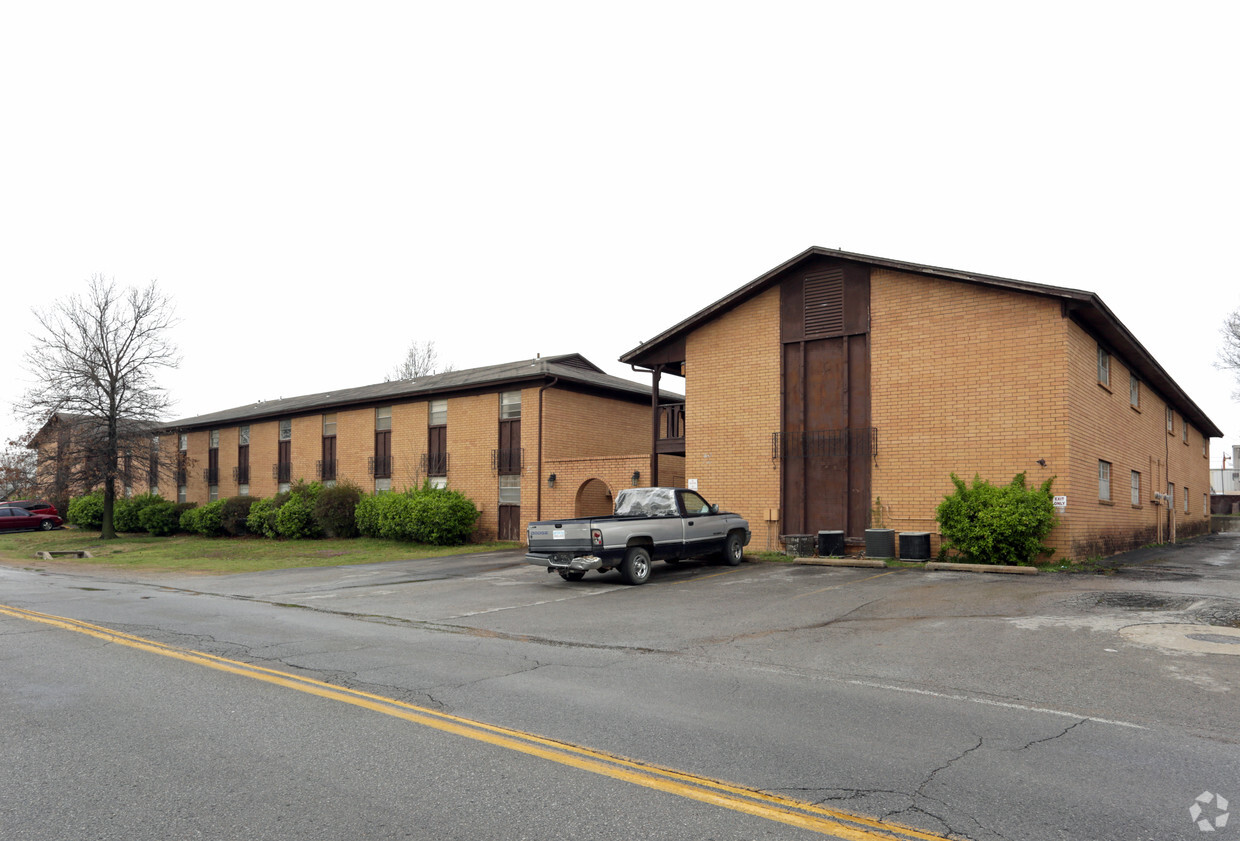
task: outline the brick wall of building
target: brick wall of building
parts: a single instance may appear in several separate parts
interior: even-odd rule
[[[1042,297],[875,268],[871,278],[871,339],[872,423],[878,429],[879,451],[872,473],[873,523],[900,531],[938,532],[934,511],[944,496],[952,492],[951,473],[969,482],[976,475],[992,483],[1005,484],[1021,471],[1035,487],[1058,472],[1055,492],[1062,492],[1067,466],[1067,419],[1066,324],[1058,301]]]
[[[649,402],[643,403],[596,396],[559,388],[552,388],[544,392],[544,459],[622,455],[650,452],[652,419]],[[530,407],[527,416],[537,429],[537,389]]]
[[[1107,554],[1170,538],[1167,506],[1153,503],[1154,492],[1166,492],[1168,481],[1175,485],[1176,532],[1181,536],[1205,531],[1210,521],[1203,508],[1202,493],[1208,493],[1208,455],[1204,454],[1202,432],[1189,426],[1187,443],[1183,440],[1184,419],[1175,411],[1172,432],[1167,431],[1167,401],[1145,383],[1139,383],[1138,405],[1133,407],[1130,392],[1130,371],[1122,358],[1109,355],[1109,386],[1100,383],[1098,373],[1098,341],[1075,323],[1069,325],[1070,413],[1071,459],[1067,489],[1069,505],[1061,517],[1072,538],[1065,552],[1075,559]],[[1099,461],[1110,463],[1110,500],[1100,500]],[[1138,502],[1132,503],[1132,471],[1140,473]],[[1185,487],[1188,491],[1188,513],[1184,511]]]
[[[697,480],[698,491],[709,501],[748,518],[753,535],[752,549],[778,549],[778,521],[768,521],[768,512],[777,511],[780,504],[780,474],[777,463],[770,458],[772,434],[780,430],[781,343],[780,338],[780,292],[775,287],[747,301],[688,335],[686,347],[686,438],[685,483]]]

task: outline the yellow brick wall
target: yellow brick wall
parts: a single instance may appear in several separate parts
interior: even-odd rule
[[[689,334],[686,345],[686,453],[683,476],[687,485],[696,479],[698,491],[709,501],[747,518],[753,535],[751,548],[778,550],[778,522],[767,522],[767,512],[780,506],[780,474],[777,463],[770,458],[772,434],[780,430],[781,343],[780,338],[780,289],[772,288]]]
[[[556,387],[544,392],[544,458],[574,458],[649,453],[652,433],[652,411],[648,401],[644,404],[584,394]],[[529,415],[537,423],[536,402],[530,409]],[[536,452],[527,451],[527,455],[536,459]],[[535,427],[534,447],[537,442]]]
[[[576,490],[592,476],[620,488],[636,469],[643,475],[640,484],[649,484],[650,405],[577,393],[554,387],[544,392],[544,477],[556,468],[546,466],[559,458],[563,477],[552,490],[543,478],[544,511],[555,509],[551,516],[572,515]],[[448,486],[470,497],[482,512],[477,537],[492,540],[498,533],[499,477],[492,465],[492,452],[499,447],[500,390],[489,393],[447,398]],[[393,492],[420,486],[427,476],[421,467],[428,440],[429,401],[422,399],[392,404]],[[375,482],[368,461],[374,454],[375,408],[337,410],[337,481],[353,481],[367,493],[374,493]],[[522,389],[521,447],[524,451],[521,510],[524,523],[538,514],[538,387]],[[270,497],[278,491],[271,467],[277,462],[279,421],[251,422],[251,497]],[[322,454],[322,413],[292,418],[292,480],[315,481]],[[206,503],[207,487],[201,476],[207,462],[208,429],[190,432],[189,502]],[[231,471],[236,465],[240,423],[220,427],[220,497],[238,493]],[[662,457],[667,482],[684,483],[683,458]],[[175,483],[169,482],[159,488],[165,497],[176,499]],[[601,471],[589,458],[601,458],[613,465]],[[164,436],[174,455],[177,436]],[[580,468],[565,468],[576,459]]]
[[[937,533],[934,509],[952,489],[951,473],[971,482],[975,474],[992,483],[1005,484],[1023,470],[1034,487],[1058,472],[1055,491],[1063,493],[1067,467],[1067,372],[1064,365],[1067,325],[1057,300],[875,268],[871,278],[871,420],[878,431],[879,453],[871,473],[875,515],[881,510],[882,525],[896,530]]]
[[[1174,433],[1166,431],[1166,400],[1145,383],[1140,383],[1139,408],[1132,407],[1129,386],[1130,371],[1122,358],[1110,356],[1109,388],[1098,383],[1097,340],[1082,328],[1072,323],[1068,331],[1071,386],[1069,426],[1071,438],[1071,467],[1068,485],[1069,505],[1062,518],[1072,537],[1067,552],[1076,559],[1112,553],[1159,540],[1160,519],[1163,527],[1162,540],[1170,540],[1166,506],[1152,503],[1154,492],[1166,492],[1168,480],[1175,485],[1175,518],[1179,536],[1206,531],[1210,520],[1203,510],[1201,494],[1209,490],[1208,457],[1202,454],[1202,433],[1190,426],[1188,444],[1181,439],[1185,421],[1177,411],[1174,416]],[[1099,500],[1099,460],[1111,462],[1111,501]],[[1131,471],[1140,472],[1140,503],[1132,504]],[[1184,513],[1184,487],[1188,487],[1189,511]]]

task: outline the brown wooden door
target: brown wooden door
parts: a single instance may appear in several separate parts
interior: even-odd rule
[[[499,517],[499,527],[498,540],[505,540],[518,541],[522,539],[521,530],[521,505],[501,504],[498,509]]]

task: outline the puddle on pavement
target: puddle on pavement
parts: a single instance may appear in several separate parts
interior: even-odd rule
[[[1182,597],[1133,592],[1099,592],[1087,594],[1082,600],[1087,606],[1125,609],[1130,610],[1170,611],[1185,610],[1200,600],[1194,597]]]

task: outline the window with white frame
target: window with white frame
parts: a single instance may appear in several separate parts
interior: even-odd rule
[[[521,505],[521,495],[520,474],[499,475],[499,504]]]
[[[1130,403],[1133,408],[1139,408],[1140,404],[1140,382],[1136,375],[1130,372]]]
[[[1109,387],[1110,355],[1100,344],[1097,349],[1097,354],[1098,382],[1103,385]]]
[[[1166,409],[1166,424],[1168,433],[1174,433],[1174,410],[1169,405]]]
[[[375,492],[378,493],[387,492],[391,490],[391,478],[379,478],[375,480]]]
[[[1141,493],[1140,472],[1133,470],[1131,473],[1131,504],[1135,507],[1141,506]]]
[[[438,489],[446,489],[448,480],[446,476],[430,476],[427,480],[431,488]]]
[[[1183,443],[1187,445],[1189,441],[1189,425],[1186,421],[1182,421],[1181,426],[1181,436]]]
[[[239,430],[239,446],[248,446],[250,443],[250,425],[242,425]]]
[[[187,451],[188,447],[188,434],[182,432],[179,436],[179,451]]]
[[[447,399],[430,400],[429,408],[428,426],[442,426],[447,424]]]
[[[500,420],[520,419],[521,415],[521,392],[518,390],[502,392],[500,396]]]
[[[1167,488],[1167,502],[1169,508],[1174,508],[1175,500],[1175,488],[1174,484],[1169,482]]]
[[[291,419],[279,420],[278,441],[291,441]]]
[[[1099,460],[1098,465],[1098,497],[1100,501],[1111,501],[1111,463],[1105,461]]]
[[[375,427],[376,431],[380,431],[391,430],[392,426],[392,406],[376,408],[376,423]]]
[[[337,434],[337,413],[325,413],[323,416],[323,429],[322,433],[324,437],[329,437]]]

